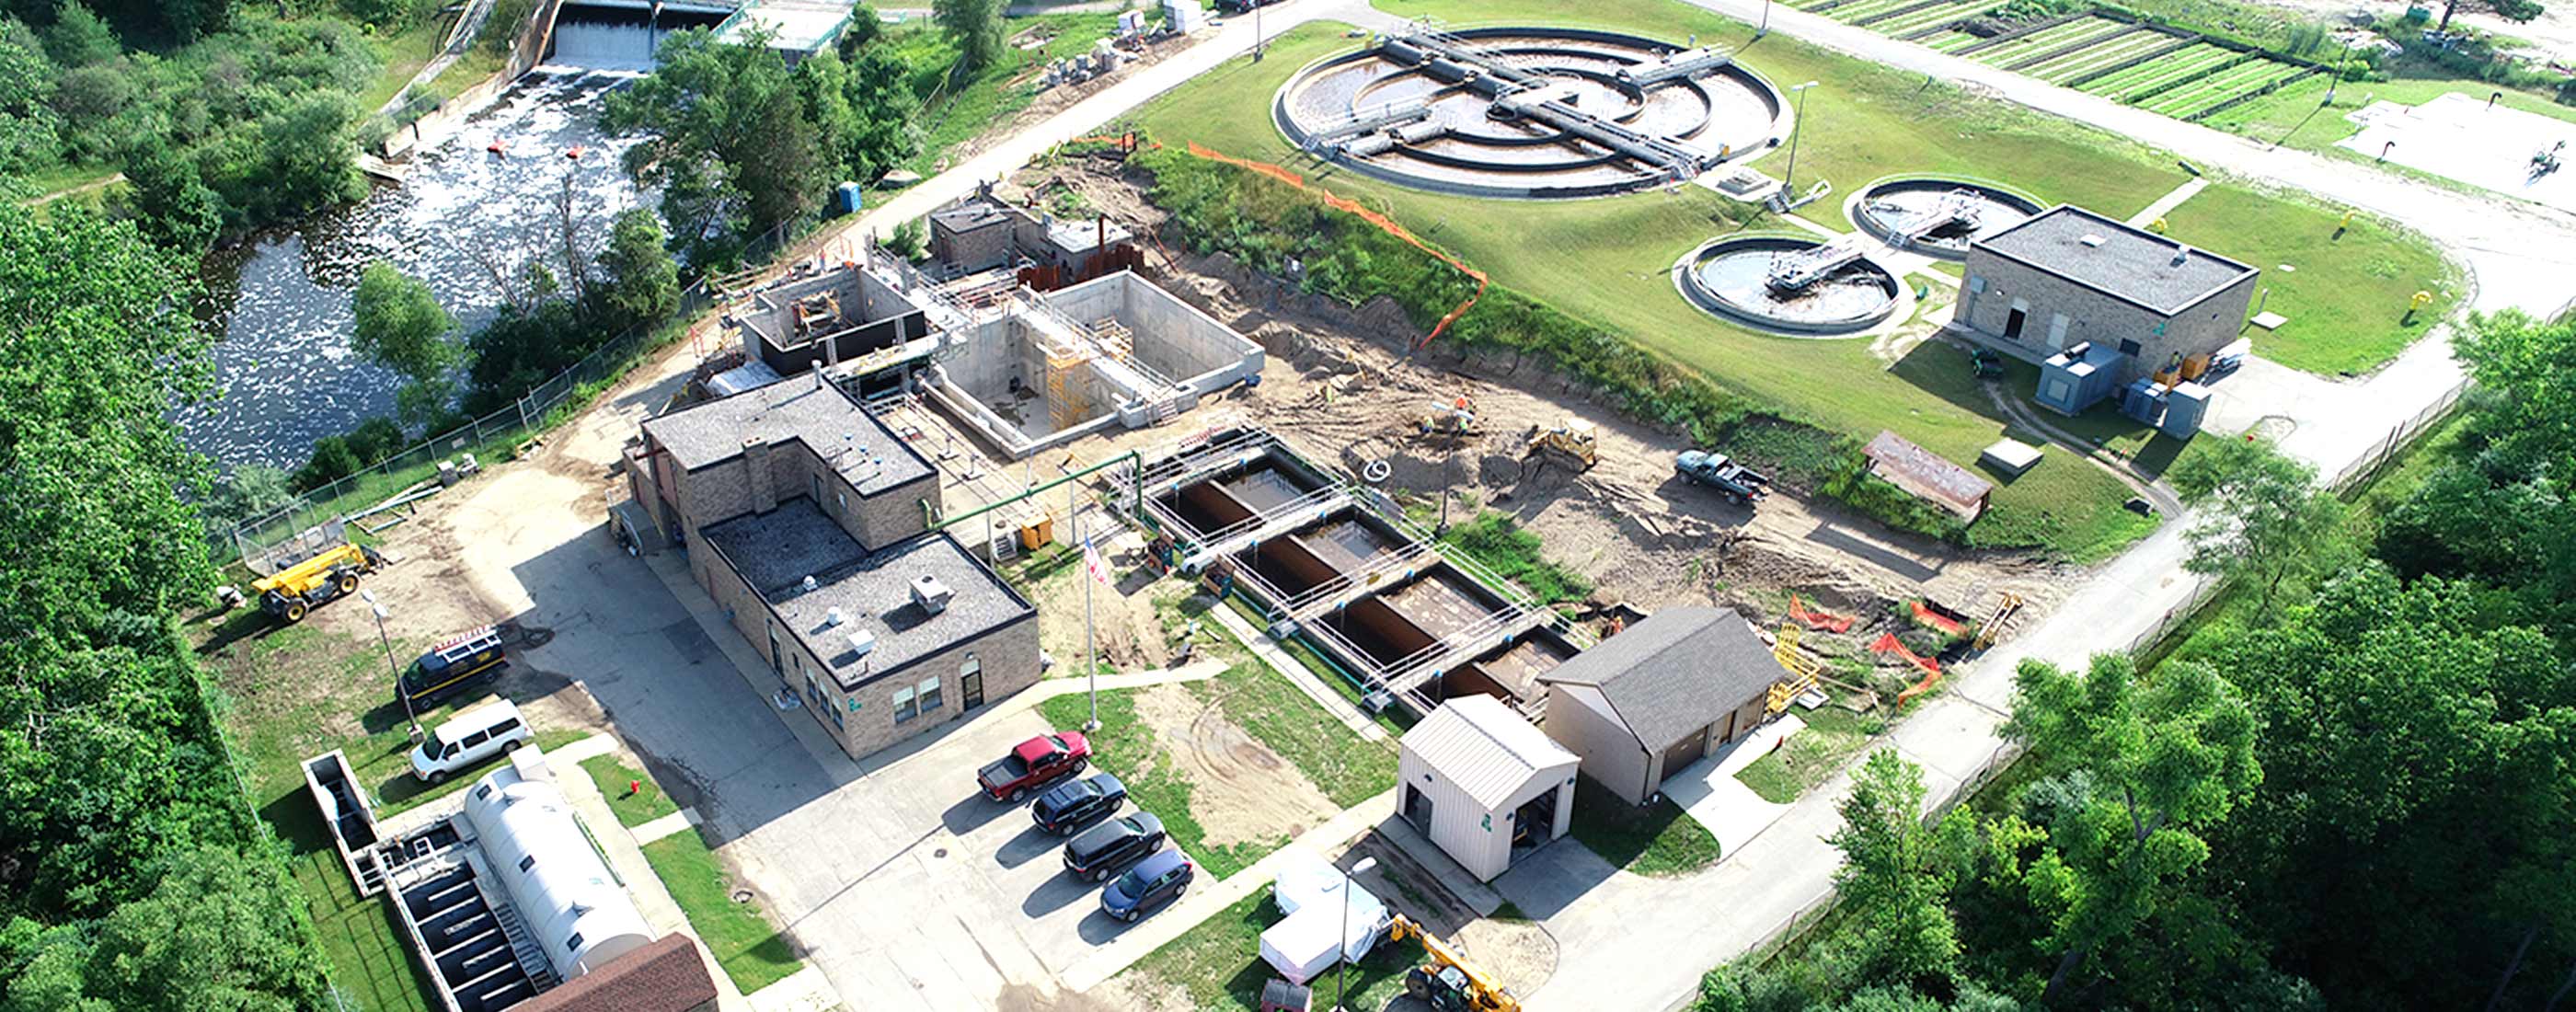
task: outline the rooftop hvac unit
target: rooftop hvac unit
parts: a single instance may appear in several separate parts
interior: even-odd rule
[[[847,639],[853,652],[860,658],[866,658],[874,649],[877,639],[872,631],[865,629],[857,629],[848,634]]]
[[[935,615],[942,613],[954,595],[954,591],[934,576],[922,575],[914,579],[909,587],[913,602],[926,614]]]
[[[843,610],[837,606],[828,607],[825,619],[825,627],[836,627],[844,622],[845,618]]]
[[[1361,700],[1362,707],[1369,713],[1374,715],[1383,712],[1393,701],[1393,696],[1391,692],[1382,689],[1367,693]]]
[[[815,576],[809,574],[803,577],[801,581],[801,587],[804,592],[813,592],[818,588],[819,584]]]

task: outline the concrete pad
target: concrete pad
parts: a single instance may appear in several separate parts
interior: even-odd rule
[[[616,752],[617,746],[614,736],[602,734],[594,734],[548,752],[549,759],[575,767],[581,762],[594,757]],[[579,769],[574,769],[574,775],[585,775]]]
[[[2454,92],[2413,107],[2386,101],[2375,102],[2347,116],[2362,129],[2337,145],[2377,160],[2386,151],[2386,160],[2474,186],[2570,210],[2576,210],[2576,124],[2499,105],[2489,107],[2485,98]],[[2562,169],[2542,175],[2532,174],[2534,152],[2558,145]]]
[[[628,829],[639,845],[651,843],[692,827],[695,821],[691,812],[685,808]]]
[[[844,1006],[819,967],[809,964],[797,972],[748,996],[747,1003],[752,1012],[827,1012]]]
[[[1663,792],[1717,838],[1722,856],[1743,847],[1793,806],[1767,801],[1735,777],[1745,768],[1777,748],[1806,725],[1796,716],[1786,714],[1695,762],[1664,781]]]
[[[1377,835],[1396,844],[1412,861],[1433,876],[1444,889],[1475,912],[1478,917],[1491,916],[1505,901],[1491,886],[1477,880],[1453,858],[1417,830],[1403,818],[1388,818],[1376,827]]]

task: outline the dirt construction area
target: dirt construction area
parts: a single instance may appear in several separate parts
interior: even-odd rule
[[[2023,623],[2033,622],[2080,580],[2081,568],[2024,555],[1975,551],[1893,532],[1800,489],[1781,488],[1750,510],[1676,477],[1671,462],[1691,444],[1678,433],[1637,424],[1589,398],[1577,384],[1502,354],[1466,355],[1438,345],[1409,358],[1398,351],[1420,336],[1390,300],[1353,309],[1246,270],[1224,256],[1199,257],[1160,246],[1150,258],[1159,284],[1259,343],[1269,358],[1260,384],[1210,401],[1172,426],[1095,436],[1021,465],[948,463],[950,511],[979,494],[955,476],[970,466],[985,481],[1020,468],[1034,481],[1134,448],[1153,453],[1190,433],[1239,424],[1266,426],[1313,460],[1356,475],[1384,464],[1383,488],[1433,517],[1445,489],[1453,521],[1494,509],[1540,537],[1546,558],[1588,577],[1597,586],[1588,612],[1623,604],[1643,612],[1678,603],[1731,605],[1767,627],[1783,620],[1793,592],[1807,605],[1859,619],[1845,637],[1810,636],[1808,644],[1831,654],[1869,657],[1857,646],[1900,624],[1893,617],[1904,603],[1923,597],[1980,615],[2007,591],[2024,599]],[[1114,159],[1096,155],[1025,170],[998,190],[1006,199],[1046,201],[1066,192],[1143,232],[1163,219]],[[1597,425],[1599,464],[1580,475],[1556,466],[1532,466],[1523,453],[1529,431],[1583,418]],[[1122,663],[1160,663],[1150,611],[1102,619],[1104,655]],[[1466,435],[1422,435],[1418,421],[1464,399],[1476,417]],[[931,438],[972,446],[933,411],[914,409],[940,432]]]

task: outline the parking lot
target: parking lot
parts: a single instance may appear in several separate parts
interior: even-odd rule
[[[975,787],[975,771],[1030,736],[1051,730],[1023,699],[1000,699],[914,744],[853,763],[824,737],[803,710],[779,712],[765,697],[767,670],[687,581],[675,556],[640,561],[609,550],[599,537],[566,544],[556,551],[596,556],[570,568],[598,568],[599,583],[620,588],[621,605],[559,620],[558,638],[531,660],[582,681],[677,801],[697,812],[706,833],[801,946],[830,941],[805,952],[852,1008],[941,1010],[993,1008],[1014,983],[1049,992],[1060,974],[1130,928],[1098,912],[1099,885],[1069,879],[1057,859],[1063,840],[1032,825],[1027,806],[988,801]]]

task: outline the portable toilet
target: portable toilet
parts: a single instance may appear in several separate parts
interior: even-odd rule
[[[843,181],[835,188],[835,210],[841,214],[850,214],[858,212],[863,206],[863,187],[855,181]]]
[[[2167,395],[2165,413],[2160,428],[2165,435],[2180,439],[2188,439],[2197,433],[2205,419],[2212,394],[2208,388],[2198,383],[2186,381],[2173,387]]]

